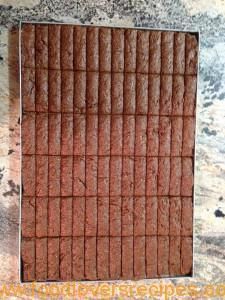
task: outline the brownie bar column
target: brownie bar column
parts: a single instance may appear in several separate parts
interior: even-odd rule
[[[62,134],[61,141],[61,155],[72,155],[70,156],[61,156],[61,196],[72,196],[73,192],[73,150],[73,115],[68,113],[62,114],[61,127]],[[59,242],[59,276],[61,280],[72,280],[72,241],[71,237],[60,237]],[[73,70],[74,65],[73,58],[73,26],[61,26],[61,65],[62,70]],[[73,112],[73,73],[68,71],[62,71],[62,81],[61,92],[62,96],[61,103],[61,110],[64,112]],[[60,232],[61,236],[72,235],[72,198],[65,198],[60,200],[60,213],[61,225]]]
[[[121,237],[121,187],[122,163],[122,156],[121,158],[122,151],[123,129],[123,121],[122,116],[115,116],[111,115],[111,140],[110,155],[120,155],[118,156],[110,156],[110,212],[109,214],[110,218],[110,230],[109,253],[109,274],[111,279],[119,279],[121,275],[121,248],[122,244]],[[112,72],[113,70],[112,78],[111,101],[112,105],[111,110],[112,114],[122,114],[123,112],[124,77],[123,73],[117,73],[124,71],[124,30],[118,29],[112,29]]]
[[[136,73],[126,73],[124,79],[124,105],[123,112],[124,110],[123,121],[123,150],[122,185],[122,195],[126,197],[122,197],[122,209],[121,214],[122,218],[121,223],[121,230],[122,255],[121,259],[122,273],[121,275],[123,279],[132,279],[134,276],[134,241],[133,232],[134,200],[133,196],[134,186],[134,171],[135,131],[135,116],[134,116],[136,108]],[[125,69],[129,72],[135,72],[136,68],[136,52],[137,32],[132,30],[125,30]],[[127,114],[134,114],[132,115],[126,115]]]

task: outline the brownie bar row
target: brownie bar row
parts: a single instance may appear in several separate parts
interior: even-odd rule
[[[72,112],[76,113],[101,114],[142,114],[165,115],[180,115],[191,116],[195,115],[196,84],[196,76],[188,75],[151,75],[143,74],[103,73],[93,72],[49,70],[39,69],[36,70],[27,68],[22,70],[22,85],[23,111],[52,112]]]
[[[23,268],[23,280],[26,281],[38,280],[36,281],[55,280],[67,281],[70,280],[95,280],[99,279],[103,280],[151,278],[190,274],[192,269],[192,237],[176,237],[162,236],[144,236],[142,237],[78,237],[71,238],[67,237],[57,238],[23,239],[22,244]]]
[[[104,157],[90,156],[85,158],[82,156],[66,156],[62,157],[50,156],[27,156],[23,155],[22,164],[23,196],[30,196],[109,196],[144,196],[167,195],[176,196],[192,196],[193,180],[193,159],[186,157],[182,158],[178,157],[171,158],[167,157],[134,157]]]
[[[22,121],[22,154],[56,155],[123,155],[146,156],[193,156],[195,136],[195,117],[177,117],[153,116],[99,115],[75,115],[67,113],[58,114],[34,113],[24,113]]]
[[[197,59],[198,45],[196,37],[190,33],[167,32],[127,29],[123,29],[73,26],[67,25],[40,25],[23,24],[22,29],[22,66],[27,67],[33,67],[51,69],[85,70],[92,71],[124,72],[157,73],[169,74],[173,73],[180,74],[196,74],[197,70]]]
[[[25,197],[24,195],[22,205],[22,237],[51,237],[92,236],[139,236],[158,235],[185,236],[192,236],[192,197],[62,197],[64,198],[56,197]]]

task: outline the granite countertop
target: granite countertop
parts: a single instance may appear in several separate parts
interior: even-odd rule
[[[18,45],[18,24],[20,20],[66,22],[107,25],[126,26],[139,26],[153,28],[167,28],[183,30],[200,30],[200,64],[198,88],[196,157],[195,178],[195,197],[194,220],[195,225],[194,252],[194,278],[163,280],[174,284],[189,283],[222,283],[225,276],[225,146],[225,53],[225,2],[221,0],[206,1],[202,0],[165,0],[151,1],[133,0],[126,1],[116,0],[112,1],[100,0],[87,1],[83,0],[54,1],[48,0],[0,0],[0,98],[0,210],[0,282],[18,282],[19,278],[18,265],[19,241],[19,202],[20,180],[20,135]]]

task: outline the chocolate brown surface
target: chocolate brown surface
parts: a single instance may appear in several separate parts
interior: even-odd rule
[[[136,279],[186,275],[192,274],[192,253],[193,185],[196,94],[198,43],[195,34],[173,32],[64,25],[22,24],[22,71],[22,181],[23,185],[22,202],[22,230],[21,253],[23,281],[47,281]]]

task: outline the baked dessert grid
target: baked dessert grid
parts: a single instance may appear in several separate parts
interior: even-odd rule
[[[23,281],[132,279],[187,275],[191,273],[192,261],[193,176],[197,62],[197,41],[195,36],[187,33],[74,26],[70,25],[42,25],[24,24],[22,28],[22,96],[23,109],[22,126],[22,181],[23,185],[22,208],[22,253]]]

